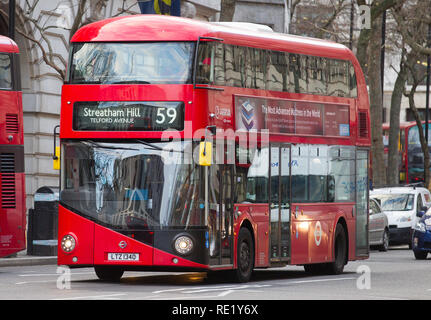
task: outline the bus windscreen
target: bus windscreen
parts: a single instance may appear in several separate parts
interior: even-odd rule
[[[144,43],[78,43],[73,45],[70,73],[70,84],[182,84],[191,83],[192,66],[194,51],[194,43],[188,42],[158,42]]]
[[[133,143],[119,143],[97,142],[88,140],[79,142],[64,142],[62,156],[63,160],[60,199],[60,203],[98,222],[116,229],[130,230],[165,227],[179,227],[184,228],[203,225],[203,184],[201,174],[201,168],[184,159],[191,156],[192,142],[186,142],[150,143],[146,144],[137,141]]]

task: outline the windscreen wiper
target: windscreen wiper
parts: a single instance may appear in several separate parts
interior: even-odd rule
[[[141,140],[137,139],[134,140],[141,144],[142,144],[154,150],[162,151],[166,151],[164,149],[151,143]]]
[[[112,147],[108,146],[104,146],[98,143],[93,141],[87,140],[88,141],[84,141],[84,143],[88,143],[93,145],[94,146],[98,148],[107,149],[116,150],[120,149],[121,150],[128,150],[139,151],[139,149],[129,148],[114,146]]]
[[[168,150],[145,141],[137,139],[134,140],[144,145],[151,148],[151,149],[160,151],[177,152],[184,153],[184,151],[182,150],[174,150],[172,149]]]
[[[109,84],[151,84],[151,83],[147,81],[135,80],[127,80],[123,81],[119,81],[109,82]]]

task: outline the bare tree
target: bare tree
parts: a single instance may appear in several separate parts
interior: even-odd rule
[[[296,10],[297,16],[293,24],[293,28],[297,34],[310,36],[313,37],[332,40],[336,42],[347,43],[349,36],[349,29],[348,24],[350,20],[350,14],[351,2],[346,0],[341,0],[331,1],[326,4],[319,4],[314,1],[302,0],[304,1],[296,3]]]
[[[371,3],[370,13],[371,29],[362,28],[358,39],[357,52],[357,57],[367,77],[369,89],[371,124],[372,153],[373,173],[373,183],[376,185],[385,185],[387,181],[384,159],[384,153],[382,137],[383,136],[382,125],[383,102],[381,78],[381,56],[382,34],[382,14],[387,10],[407,0],[376,0]],[[367,1],[363,0],[357,0],[357,5],[367,5]]]
[[[71,19],[70,24],[66,23],[53,23],[53,19],[40,19],[40,17],[35,17],[39,0],[26,0],[22,8],[16,5],[16,14],[20,22],[16,24],[16,32],[38,48],[41,54],[42,59],[46,65],[53,69],[61,80],[65,80],[66,61],[55,49],[52,44],[52,30],[57,29],[66,31],[69,41],[78,29],[87,24],[104,18],[102,14],[109,0],[77,0],[77,10],[74,14],[72,8],[69,8],[68,13]],[[43,13],[56,19],[64,18],[61,8],[65,6],[61,1],[55,3],[53,9],[49,12]],[[122,0],[122,5],[115,17],[126,12],[130,14],[130,8],[136,4],[126,6],[127,0]],[[0,9],[0,14],[8,21],[8,13]]]
[[[381,33],[382,17],[380,16],[371,21],[371,29],[369,43],[368,70],[368,79],[370,102],[371,132],[371,148],[373,169],[372,172],[373,184],[377,186],[386,185],[386,173],[385,171],[383,142],[382,119],[383,110],[382,103],[383,102],[381,76],[380,69],[381,71]]]
[[[408,98],[410,107],[417,122],[419,131],[422,148],[424,155],[424,168],[429,168],[429,158],[428,147],[425,142],[420,118],[415,105],[414,96],[418,85],[422,80],[413,66],[422,54],[431,54],[431,50],[427,46],[427,41],[426,37],[429,24],[431,23],[430,14],[431,0],[410,0],[393,7],[393,16],[397,24],[397,30],[402,37],[403,42],[408,45],[403,45],[404,51],[409,50],[406,61],[401,64],[397,80],[404,84],[394,88],[393,99],[395,95],[401,100],[399,96],[400,90],[404,91],[405,84],[407,79],[407,73],[409,72],[413,80],[413,84],[409,93],[405,94]],[[394,109],[391,103],[391,118],[389,144],[389,160],[391,161],[388,165],[388,177],[395,177],[395,170],[393,158],[396,158],[397,152],[399,125],[399,113],[397,118],[396,112],[399,112],[398,101]],[[430,189],[430,184],[429,169],[426,169],[424,177],[425,185]]]
[[[387,175],[388,183],[394,184],[399,181],[399,168],[398,163],[399,157],[398,146],[400,122],[400,117],[399,117],[402,95],[404,91],[407,79],[408,72],[412,65],[417,60],[419,51],[418,46],[425,49],[423,45],[426,43],[426,33],[428,8],[430,7],[431,1],[409,1],[401,2],[394,6],[391,13],[396,23],[396,29],[392,32],[397,33],[401,36],[401,42],[398,46],[402,48],[400,66],[391,99],[390,120],[389,139],[388,158]],[[409,93],[408,97],[413,99],[416,88]],[[408,43],[412,44],[413,42],[418,45],[414,46],[407,45]],[[414,116],[416,110],[412,109]],[[428,185],[428,177],[425,184]],[[414,104],[409,103],[414,107]]]
[[[423,81],[423,77],[421,78],[418,77],[417,70],[415,70],[414,65],[416,59],[411,59],[406,65],[413,79],[413,83],[409,92],[404,92],[404,94],[407,98],[408,96],[409,106],[413,113],[418,129],[420,142],[422,150],[424,157],[424,174],[425,186],[429,189],[431,188],[430,177],[430,158],[428,145],[426,141],[421,119],[415,103],[414,97],[416,92],[417,86]]]
[[[388,159],[387,164],[387,183],[390,185],[395,185],[399,183],[399,161],[400,163],[398,147],[400,124],[400,113],[402,96],[404,91],[408,72],[406,65],[406,51],[403,47],[400,61],[401,60],[399,69],[391,97],[390,121],[389,132]]]

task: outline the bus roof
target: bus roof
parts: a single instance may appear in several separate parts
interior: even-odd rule
[[[407,122],[400,122],[400,129],[404,129],[413,127],[417,125],[416,121],[409,121]],[[384,123],[382,126],[383,129],[389,129],[390,125],[389,123]],[[428,123],[431,124],[431,120],[430,119]],[[425,121],[422,121],[422,124],[425,124]]]
[[[19,53],[19,49],[17,45],[14,41],[7,37],[3,36],[0,35],[0,52],[7,53]]]
[[[213,37],[220,38],[227,43],[273,50],[285,51],[346,60],[351,60],[355,59],[353,54],[346,46],[330,41],[265,31],[259,31],[254,28],[249,29],[233,25],[217,24],[185,18],[169,16],[143,14],[145,15],[135,15],[112,18],[92,23],[80,28],[72,37],[71,42],[117,42],[162,41],[197,41],[199,37]]]

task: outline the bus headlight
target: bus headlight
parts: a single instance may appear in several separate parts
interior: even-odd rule
[[[174,246],[175,250],[180,254],[182,255],[186,255],[190,253],[193,249],[194,245],[193,241],[191,237],[185,235],[181,235],[175,239]]]
[[[76,245],[76,241],[74,237],[72,235],[68,234],[64,236],[61,241],[61,246],[62,250],[66,253],[69,253],[73,251]]]

